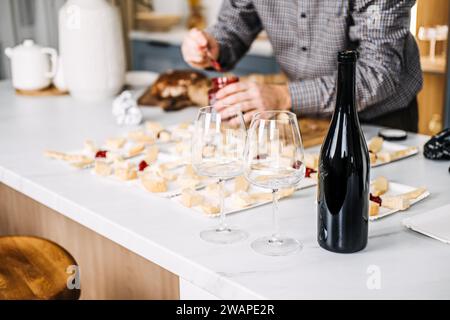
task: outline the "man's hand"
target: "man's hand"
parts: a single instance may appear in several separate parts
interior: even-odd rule
[[[289,90],[287,85],[280,85],[258,84],[250,82],[237,82],[229,85],[217,92],[216,97],[217,101],[214,106],[219,113],[221,114],[223,119],[228,119],[227,107],[231,106],[240,108],[244,115],[244,119],[246,123],[250,122],[253,115],[259,111],[276,110],[289,110],[291,107],[291,100]],[[231,119],[231,125],[235,120],[236,119]]]
[[[191,66],[195,68],[204,68],[211,67],[211,58],[217,60],[219,56],[219,46],[217,42],[214,37],[207,33],[194,28],[190,30],[188,34],[184,40],[181,48],[184,60]],[[209,51],[210,56],[207,55]]]

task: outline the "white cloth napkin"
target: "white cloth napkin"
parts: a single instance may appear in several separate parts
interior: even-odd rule
[[[112,112],[115,118],[118,125],[125,125],[129,126],[133,125],[139,125],[142,121],[143,117],[142,112],[139,108],[135,99],[130,91],[124,91],[114,100],[113,105]]]
[[[410,218],[405,219],[402,221],[405,226],[415,231],[423,234],[448,244],[450,244],[450,204],[443,207],[438,208],[428,212],[420,214]]]

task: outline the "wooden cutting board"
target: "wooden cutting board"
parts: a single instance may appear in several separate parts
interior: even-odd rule
[[[305,148],[321,145],[327,134],[329,127],[330,120],[328,119],[303,118],[299,120],[299,124],[303,142]]]

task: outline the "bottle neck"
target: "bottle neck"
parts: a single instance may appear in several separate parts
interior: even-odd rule
[[[350,115],[356,115],[356,105],[355,82],[355,77],[356,63],[338,63],[338,74],[337,93],[336,108],[335,112],[342,112],[346,113]]]

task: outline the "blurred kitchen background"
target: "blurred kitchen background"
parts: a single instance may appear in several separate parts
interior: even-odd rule
[[[187,68],[180,53],[180,45],[185,34],[190,27],[195,26],[203,28],[214,23],[220,10],[221,0],[109,0],[119,7],[122,14],[123,30],[128,70],[147,70],[157,72]],[[419,96],[419,105],[420,115],[419,132],[427,134],[433,134],[450,125],[450,86],[448,64],[448,45],[447,36],[442,37],[442,30],[449,25],[449,0],[418,0],[412,12],[411,31],[416,37],[420,48],[424,80],[424,87]],[[40,45],[58,48],[58,11],[66,0],[0,0],[0,53],[7,47],[14,47],[25,39],[32,39]],[[279,69],[273,56],[271,46],[263,32],[245,58],[241,61],[233,72],[239,75],[251,73],[278,73]],[[7,79],[11,77],[9,62],[3,53],[0,57],[0,79]]]

